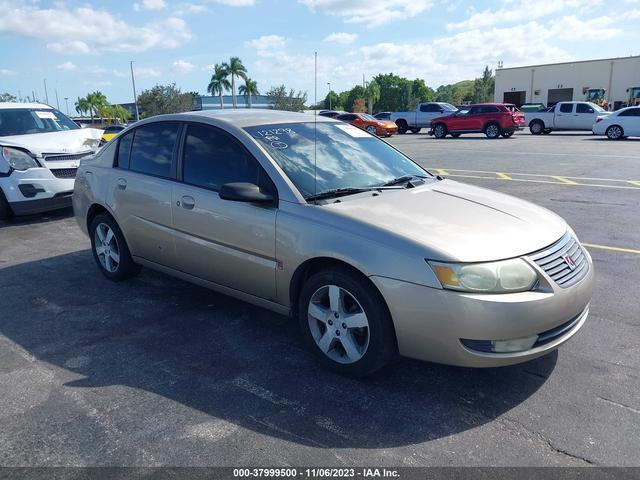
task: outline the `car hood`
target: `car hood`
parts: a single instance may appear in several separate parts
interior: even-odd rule
[[[99,142],[103,134],[103,130],[91,128],[80,129],[55,132],[42,133],[0,137],[0,145],[22,147],[39,156],[45,153],[49,153],[71,154],[97,150]]]
[[[539,250],[553,243],[566,233],[568,226],[563,219],[546,209],[508,195],[450,180],[441,181],[411,189],[383,191],[378,196],[362,195],[343,198],[341,202],[327,205],[332,211],[409,240],[425,248],[425,255],[434,260],[470,262],[489,261],[516,257]]]

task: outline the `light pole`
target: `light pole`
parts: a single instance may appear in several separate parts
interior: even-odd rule
[[[332,83],[328,82],[327,83],[329,89],[329,93],[328,95],[329,97],[329,110],[332,110],[331,101],[331,84]]]
[[[69,97],[64,97],[64,98],[66,105],[66,111],[68,117],[69,115],[68,98]]]
[[[132,82],[134,99],[135,111],[135,117],[136,121],[139,121],[139,112],[137,102],[137,97],[136,92],[134,75],[133,66],[133,61],[130,61],[130,65]]]
[[[46,79],[47,78],[43,79],[45,94],[45,100],[47,105],[49,105],[49,102],[47,88]]]

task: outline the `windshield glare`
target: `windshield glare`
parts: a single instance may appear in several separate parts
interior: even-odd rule
[[[443,110],[448,111],[457,111],[458,109],[454,106],[450,104],[446,103],[442,103],[440,104],[439,104]]]
[[[367,114],[361,114],[361,117],[369,121],[377,121],[377,119],[371,115]]]
[[[305,198],[315,194],[335,189],[379,186],[396,178],[407,175],[429,176],[430,174],[405,156],[384,142],[358,128],[348,124],[319,122],[315,133],[313,122],[281,125],[268,125],[244,128],[261,145],[265,148],[287,175]],[[317,163],[317,170],[314,162],[314,157]],[[317,171],[317,180],[313,173]]]
[[[26,109],[0,109],[0,136],[7,136],[31,134],[45,133],[79,129],[80,127],[74,122],[57,110],[44,108],[40,109]]]
[[[595,111],[600,112],[607,112],[603,108],[598,105],[594,103],[588,102],[589,104]]]

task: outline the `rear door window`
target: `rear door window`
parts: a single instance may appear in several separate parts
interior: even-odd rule
[[[573,104],[569,104],[565,103],[560,105],[560,112],[563,113],[572,113],[573,109]]]
[[[172,168],[173,156],[180,124],[172,122],[157,122],[136,128],[131,150],[130,161],[130,169],[137,172],[169,179],[172,175]]]

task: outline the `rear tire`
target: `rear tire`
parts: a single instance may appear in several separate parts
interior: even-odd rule
[[[314,274],[304,284],[299,298],[298,318],[301,330],[307,344],[325,366],[343,374],[359,377],[368,375],[390,363],[398,354],[394,328],[388,308],[377,289],[365,278],[345,268],[335,267]]]
[[[1,188],[0,191],[0,220],[4,220],[7,219],[12,216],[13,213],[9,204]]]
[[[408,129],[408,125],[406,121],[402,119],[399,120],[395,122],[398,128],[398,133],[401,134],[401,135],[406,133]]]
[[[444,123],[439,123],[434,126],[433,131],[434,137],[438,139],[442,139],[446,137],[447,133],[447,129]]]
[[[490,139],[495,139],[497,138],[502,134],[500,126],[497,123],[493,122],[487,125],[484,130],[486,137]]]
[[[411,128],[410,131],[414,134],[418,134],[421,130],[421,128]]]
[[[624,131],[622,127],[618,125],[612,125],[607,128],[605,133],[608,139],[611,140],[619,140],[623,138],[624,136]]]
[[[547,135],[551,133],[552,131],[552,129],[544,129],[542,133],[545,135]]]
[[[529,127],[530,131],[531,134],[535,135],[539,135],[543,133],[545,129],[544,130],[544,125],[542,121],[536,120],[531,123]]]
[[[513,136],[514,135],[514,131],[505,131],[507,132],[503,132],[502,135],[505,138],[509,138]]]
[[[94,259],[100,270],[105,277],[112,281],[118,282],[132,277],[138,274],[141,270],[141,266],[133,262],[132,258],[124,237],[117,223],[111,216],[104,214],[99,214],[91,221],[89,232]]]
[[[451,133],[451,136],[455,138],[457,138],[461,136],[461,133]]]

